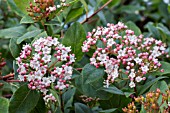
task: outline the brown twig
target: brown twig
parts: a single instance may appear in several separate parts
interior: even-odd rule
[[[22,82],[19,80],[6,80],[6,82]]]
[[[85,20],[80,23],[83,24],[93,17],[94,16],[99,12],[105,7],[113,1],[111,0],[110,0],[107,2],[97,10],[89,17],[85,17],[87,18]]]

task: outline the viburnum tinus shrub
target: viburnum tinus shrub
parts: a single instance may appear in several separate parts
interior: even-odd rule
[[[166,55],[168,57],[169,57],[166,50],[166,44],[161,41],[162,40],[157,40],[151,37],[144,38],[142,34],[138,36],[135,35],[133,30],[128,29],[128,27],[123,23],[119,22],[118,24],[112,24],[108,23],[106,27],[96,27],[98,28],[92,30],[92,32],[88,32],[87,38],[84,42],[82,47],[82,51],[84,52],[88,52],[92,49],[95,50],[90,59],[90,64],[95,66],[96,68],[103,67],[105,68],[105,72],[107,73],[107,77],[104,81],[104,87],[108,88],[111,84],[115,82],[117,78],[122,78],[122,74],[126,75],[130,82],[129,83],[130,88],[135,88],[136,84],[146,79],[146,74],[152,72],[157,71],[161,67],[161,63],[159,62],[159,58]],[[161,72],[165,71],[162,68]]]
[[[70,47],[66,47],[58,41],[58,38],[53,38],[49,36],[48,37],[40,38],[36,40],[35,40],[33,44],[27,44],[22,47],[22,50],[19,57],[17,58],[16,59],[19,67],[17,71],[19,73],[18,77],[20,81],[24,82],[28,82],[28,88],[32,90],[37,90],[43,93],[44,99],[47,103],[50,101],[56,102],[56,98],[50,93],[49,94],[49,89],[55,89],[61,91],[69,87],[69,83],[73,72],[73,68],[72,65],[75,61],[75,59],[74,54],[71,53],[71,49]]]

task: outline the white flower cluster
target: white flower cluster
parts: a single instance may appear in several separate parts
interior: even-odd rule
[[[127,29],[127,26],[120,22],[117,24],[108,24],[107,27],[97,27],[97,29],[93,29],[92,32],[88,32],[87,38],[88,39],[84,41],[82,48],[83,53],[84,52],[88,52],[90,50],[88,49],[96,48],[95,52],[93,54],[92,58],[90,58],[90,61],[92,65],[96,66],[96,68],[103,66],[105,67],[105,71],[107,74],[107,79],[104,81],[105,87],[109,87],[110,84],[114,82],[116,78],[118,78],[120,74],[126,74],[128,77],[130,81],[129,85],[132,89],[138,81],[139,82],[140,82],[145,79],[144,75],[147,73],[158,70],[161,66],[161,64],[158,60],[158,59],[161,55],[168,54],[164,51],[166,50],[166,45],[159,40],[157,40],[153,38],[144,38],[142,34],[138,36],[134,35],[134,31]],[[104,47],[103,48],[99,48],[97,42],[101,42],[102,43]]]
[[[75,62],[75,59],[74,54],[71,54],[71,49],[70,47],[66,47],[59,42],[57,38],[47,37],[45,38],[40,38],[33,43],[32,46],[28,45],[24,45],[21,52],[19,57],[16,59],[19,67],[17,71],[18,71],[19,75],[18,76],[20,81],[27,81],[29,82],[28,87],[31,89],[37,89],[43,93],[45,95],[47,95],[48,89],[51,85],[52,84],[54,84],[56,89],[63,90],[63,89],[68,87],[69,85],[69,79],[70,81],[72,75],[73,69],[71,65]]]

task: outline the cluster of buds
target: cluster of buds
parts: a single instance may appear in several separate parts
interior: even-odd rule
[[[141,81],[147,79],[143,76],[150,72],[152,72],[156,71],[161,67],[161,63],[157,60],[161,55],[165,55],[168,57],[166,46],[162,41],[154,39],[155,38],[144,38],[143,35],[136,36],[132,30],[128,29],[128,27],[122,23],[120,22],[117,24],[107,24],[107,27],[97,27],[97,29],[93,29],[92,32],[88,32],[87,38],[88,39],[84,41],[82,48],[82,52],[87,52],[91,49],[96,49],[92,56],[92,58],[90,58],[90,63],[95,66],[97,68],[101,66],[105,67],[105,71],[107,74],[107,78],[104,82],[104,87],[109,87],[110,84],[114,82],[116,78],[118,78],[120,74],[126,74],[128,77],[130,81],[129,86],[133,89],[136,85],[136,83],[141,82]],[[162,73],[165,70],[161,70]]]
[[[51,102],[50,101],[52,102],[56,102],[56,98],[51,94],[47,95],[46,95],[42,98],[45,100],[45,104],[47,105]]]
[[[95,98],[89,97],[85,95],[81,95],[80,97],[82,100],[82,101],[86,103],[92,102],[96,101],[95,102],[99,100],[99,98]]]
[[[170,111],[170,102],[167,102],[170,100],[168,100],[170,97],[170,91],[168,90],[167,89],[166,93],[162,93],[160,90],[160,89],[155,90],[157,91],[152,91],[147,93],[146,96],[147,97],[140,96],[136,98],[134,98],[135,100],[135,102],[140,103],[148,113],[153,113],[157,112],[156,113],[161,111],[161,106],[163,106],[163,111],[161,112],[165,113],[169,113]],[[138,113],[138,110],[136,110],[136,105],[135,107],[134,102],[133,102],[129,104],[127,108],[126,107],[122,109],[124,112],[129,113]],[[161,99],[161,103],[157,102]]]
[[[126,109],[126,107],[121,109],[124,111],[122,112],[129,113],[138,113],[139,112],[136,107],[134,103],[134,102],[130,103],[129,103]]]
[[[2,70],[2,69],[6,64],[5,59],[1,57],[2,53],[0,53],[0,70]],[[1,72],[0,74],[1,76]]]
[[[61,4],[56,6],[54,3],[54,0],[34,0],[34,3],[30,2],[29,8],[27,8],[28,13],[29,11],[29,16],[31,16],[32,17],[34,21],[49,20],[53,18],[54,18],[54,17],[56,13],[57,10],[57,12],[62,11],[62,8],[66,6],[68,6],[65,2],[67,1],[65,0],[60,0],[61,2]]]
[[[45,95],[47,95],[48,90],[52,83],[54,87],[54,88],[58,90],[62,90],[68,87],[70,82],[73,70],[72,65],[75,61],[75,55],[71,53],[71,47],[66,47],[59,42],[57,38],[53,38],[48,36],[49,37],[40,38],[35,41],[32,45],[28,45],[28,44],[23,46],[19,57],[17,58],[16,58],[18,66],[19,66],[18,70],[17,70],[19,74],[18,76],[20,81],[26,81],[29,83],[28,86],[30,89],[34,90],[36,89],[40,91]]]
[[[2,73],[1,72],[2,68],[6,65],[6,61],[5,63],[4,58],[1,58],[2,53],[0,53],[0,76],[0,80],[4,78],[1,76]],[[0,83],[0,87],[3,86],[3,83]]]

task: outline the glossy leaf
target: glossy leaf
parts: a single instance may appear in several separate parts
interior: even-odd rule
[[[107,88],[103,88],[102,90],[109,92],[113,94],[124,95],[124,93],[116,87],[115,86],[111,86]]]
[[[5,98],[1,97],[0,98],[0,113],[8,113],[9,100]]]
[[[141,30],[132,22],[130,21],[125,24],[129,27],[127,28],[133,30],[135,35],[137,35],[137,36],[141,34]]]
[[[9,38],[13,38],[18,37],[22,35],[26,32],[26,28],[23,26],[16,26],[18,27],[13,27],[5,29],[0,30],[0,38],[4,38],[8,39]]]
[[[19,44],[23,41],[27,39],[29,39],[35,37],[42,32],[40,31],[42,30],[33,30],[35,31],[31,31],[26,33],[22,36],[17,39],[17,44]]]
[[[14,58],[18,57],[20,54],[21,49],[20,44],[19,46],[16,42],[18,38],[12,38],[10,39],[9,48],[11,53]]]
[[[157,39],[160,39],[160,35],[158,29],[152,24],[154,23],[149,22],[146,26],[153,37]]]
[[[26,85],[21,86],[16,92],[15,92],[11,98],[9,105],[9,113],[27,113],[34,109],[37,104],[38,103],[40,94],[35,90],[28,89],[28,86]]]
[[[156,78],[148,82],[139,88],[139,95],[140,95],[146,92],[153,84],[162,79],[163,79],[168,77],[159,77],[157,78]]]
[[[99,112],[101,113],[111,113],[117,110],[117,108],[111,108],[113,109],[103,110]]]
[[[34,23],[34,21],[31,17],[27,16],[25,16],[21,19],[20,24],[23,24]]]
[[[72,52],[74,53],[77,60],[78,61],[82,58],[83,54],[81,47],[83,42],[86,38],[85,39],[86,35],[83,27],[80,23],[77,22],[73,24],[67,31],[62,41],[62,43],[66,46],[71,46]]]
[[[47,109],[45,103],[45,101],[44,101],[42,96],[41,95],[36,106],[35,107],[30,113],[47,113]]]
[[[71,10],[68,14],[66,18],[65,24],[66,23],[71,22],[72,21],[83,14],[83,10],[85,10],[81,7],[79,8],[71,9]]]
[[[81,103],[76,103],[74,104],[75,108],[75,113],[93,113],[91,109],[87,106]]]

